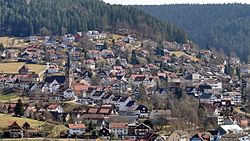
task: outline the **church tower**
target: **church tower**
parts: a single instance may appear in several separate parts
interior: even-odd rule
[[[72,84],[74,80],[73,72],[71,66],[71,60],[70,51],[69,50],[66,52],[67,56],[67,62],[65,70],[66,82],[65,86],[66,86],[67,89],[72,89]]]

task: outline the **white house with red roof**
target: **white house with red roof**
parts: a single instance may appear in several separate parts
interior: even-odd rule
[[[47,107],[47,111],[52,112],[63,113],[63,109],[61,105],[57,104],[52,104]]]
[[[88,57],[92,59],[94,58],[101,57],[100,52],[99,50],[87,50],[86,55]]]
[[[82,124],[71,124],[67,125],[69,126],[69,131],[68,129],[69,135],[69,136],[76,135],[81,135],[85,133],[87,126],[86,128],[85,124],[81,123]]]
[[[89,68],[91,69],[95,69],[96,63],[94,60],[90,59],[86,60],[84,60],[84,64]]]
[[[113,122],[115,123],[110,123],[109,126],[110,131],[111,129],[111,133],[113,133],[115,137],[122,137],[127,135],[128,133],[128,123],[122,122],[116,122],[118,123]]]

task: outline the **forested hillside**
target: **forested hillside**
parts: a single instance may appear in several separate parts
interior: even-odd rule
[[[211,47],[215,47],[219,51],[223,50],[224,53],[233,55],[237,55],[244,61],[250,61],[250,55],[249,57],[250,49],[250,5],[236,4],[217,4],[215,5],[172,5],[150,6],[139,6],[137,7],[148,13],[159,18],[159,19],[174,23],[183,28],[188,32],[190,37],[202,48]]]
[[[94,30],[116,31],[122,28],[130,29],[136,33],[142,33],[141,36],[153,38],[159,40],[167,39],[168,40],[173,40],[181,43],[186,41],[186,34],[180,29],[171,24],[162,22],[151,16],[133,7],[129,6],[112,5],[106,4],[102,1],[98,0],[0,0],[0,35],[24,36],[31,35],[54,34],[54,35],[66,33],[72,33],[78,31]]]

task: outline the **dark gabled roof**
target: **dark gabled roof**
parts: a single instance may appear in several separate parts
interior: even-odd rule
[[[120,102],[124,102],[129,98],[127,97],[123,97],[118,101]]]
[[[29,90],[30,89],[35,85],[37,85],[35,83],[31,83],[29,86]]]
[[[111,100],[117,102],[121,97],[120,96],[116,96]]]
[[[101,98],[104,99],[108,99],[113,95],[111,94],[106,94]]]
[[[66,77],[64,76],[49,76],[45,78],[44,82],[46,83],[50,83],[54,81],[55,79],[58,83],[62,84],[65,83]]]
[[[137,118],[138,117],[130,116],[124,116],[118,115],[120,116],[108,116],[110,117],[105,120],[109,123],[116,122],[125,122],[130,123],[134,122]]]
[[[155,90],[155,94],[156,92],[163,93],[164,91],[167,92],[167,89],[165,88],[158,88]]]
[[[144,76],[142,77],[136,77],[134,81],[144,81],[146,77]]]
[[[203,93],[200,95],[200,99],[208,99],[214,94],[210,93]]]
[[[148,110],[148,108],[147,107],[143,105],[139,105],[136,109],[137,110]]]
[[[146,134],[142,139],[146,140],[147,141],[153,141],[160,135],[158,135],[154,133],[148,133],[150,132],[146,133]]]
[[[200,86],[199,84],[198,90],[202,91],[206,89],[211,89],[213,88],[209,85],[205,84],[201,84]]]
[[[99,136],[110,136],[109,129],[108,129],[105,127],[103,127],[103,128],[99,130]]]
[[[120,80],[122,79],[124,75],[122,74],[117,74],[116,77],[119,81]]]
[[[142,123],[135,128],[137,129],[151,129],[149,126],[143,123]]]
[[[125,105],[129,107],[134,105],[136,102],[137,101],[130,101]]]
[[[30,128],[30,124],[27,122],[26,121],[23,125],[23,128],[26,129]]]
[[[105,92],[103,91],[97,91],[92,95],[95,96],[100,96]]]
[[[212,134],[210,135],[218,135],[219,133],[219,131],[215,130],[211,131],[208,131]]]
[[[119,115],[122,116],[133,117],[137,117],[137,116],[134,111],[119,111]]]

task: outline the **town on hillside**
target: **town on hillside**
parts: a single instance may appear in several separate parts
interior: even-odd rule
[[[117,140],[136,141],[217,141],[236,140],[245,141],[249,140],[250,120],[250,65],[241,63],[237,57],[220,55],[216,52],[209,49],[199,49],[190,41],[184,45],[171,41],[156,42],[150,39],[139,38],[134,34],[128,34],[124,29],[118,33],[102,32],[97,31],[79,32],[62,36],[1,37],[0,40],[0,138],[49,138]]]

